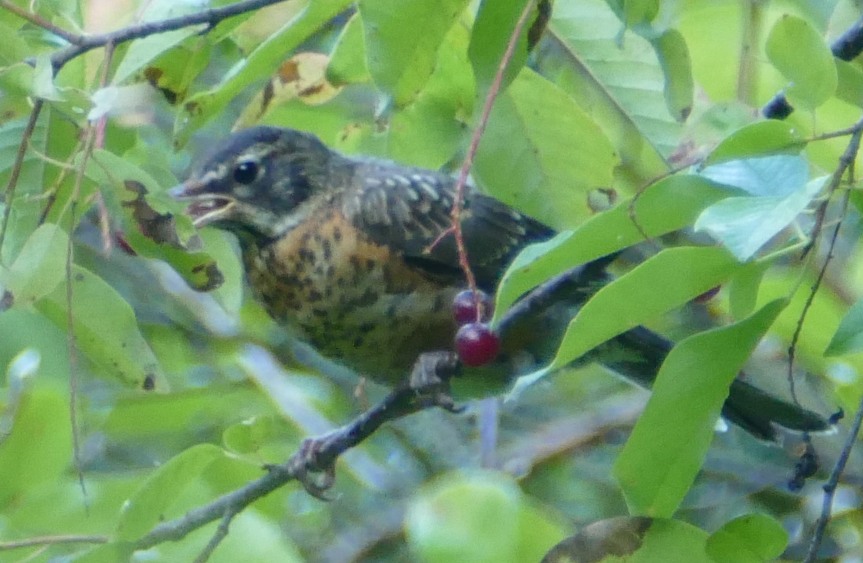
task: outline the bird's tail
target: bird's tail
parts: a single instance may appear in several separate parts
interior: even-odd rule
[[[738,378],[732,384],[722,410],[722,417],[762,440],[777,441],[777,426],[792,430],[815,432],[830,429],[831,421],[817,413],[775,396]],[[597,350],[596,360],[625,377],[644,387],[651,387],[661,365],[673,346],[672,342],[643,327],[638,327],[617,337],[604,347],[613,348],[618,350]]]

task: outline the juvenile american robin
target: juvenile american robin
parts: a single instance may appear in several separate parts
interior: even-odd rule
[[[345,156],[327,148],[316,136],[291,129],[256,127],[236,132],[217,144],[185,182],[170,191],[174,197],[191,202],[187,210],[197,228],[209,225],[232,232],[239,238],[248,284],[274,320],[292,327],[321,354],[373,379],[395,385],[406,378],[421,353],[452,349],[456,328],[451,311],[452,298],[466,286],[452,235],[439,238],[450,226],[456,180],[445,174],[377,159]],[[462,217],[463,238],[478,287],[491,293],[514,255],[526,245],[554,236],[552,229],[468,187]],[[775,425],[802,431],[825,430],[830,424],[822,416],[773,396],[741,380],[734,381],[723,409],[723,416],[761,439],[776,439]],[[558,306],[548,307],[514,345],[503,342],[502,360],[493,367],[507,379],[520,347],[542,362],[551,353],[562,334],[558,317],[590,296],[609,279],[600,261],[586,267],[576,290],[569,293]],[[673,343],[640,326],[615,338],[590,357],[649,388]],[[469,368],[461,377],[472,377]]]

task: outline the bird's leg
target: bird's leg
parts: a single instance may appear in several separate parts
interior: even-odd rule
[[[422,406],[437,406],[454,413],[462,412],[463,408],[455,404],[450,392],[450,379],[459,373],[461,364],[455,352],[443,351],[422,353],[415,363],[411,373],[408,385],[416,394],[416,398]]]
[[[288,462],[288,469],[312,496],[324,500],[330,500],[325,493],[333,485],[335,478],[335,461],[344,451],[355,446],[370,435],[386,422],[435,406],[443,408],[451,412],[461,412],[464,408],[456,406],[450,392],[449,380],[459,373],[461,363],[453,352],[424,352],[417,360],[407,382],[391,391],[382,401],[362,413],[349,423],[319,437],[304,439],[299,450]]]
[[[333,447],[333,443],[344,439],[344,429],[340,428],[321,436],[304,439],[301,444],[299,451],[292,457],[296,462],[295,476],[309,494],[321,500],[327,501],[332,500],[326,493],[331,488],[335,481],[335,458],[330,459],[325,453]]]

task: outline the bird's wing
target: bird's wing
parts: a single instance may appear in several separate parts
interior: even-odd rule
[[[430,275],[463,279],[454,238],[451,233],[441,237],[452,225],[451,211],[455,195],[455,180],[449,176],[422,169],[404,167],[384,161],[369,161],[357,165],[352,185],[357,186],[345,197],[345,214],[375,241],[395,248],[410,262]],[[500,276],[516,253],[528,243],[546,239],[553,235],[553,230],[489,197],[467,189],[462,216],[462,231],[469,260],[480,287],[487,290],[493,290]]]

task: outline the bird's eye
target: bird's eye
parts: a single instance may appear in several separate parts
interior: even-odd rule
[[[236,164],[233,173],[234,180],[239,183],[249,185],[257,179],[259,172],[259,166],[256,162],[247,160],[248,161],[242,161]]]

